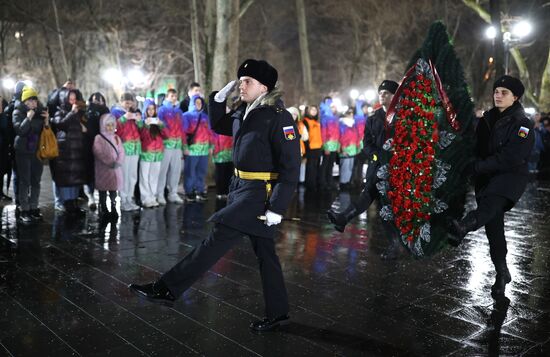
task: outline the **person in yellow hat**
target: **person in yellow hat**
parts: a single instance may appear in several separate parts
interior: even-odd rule
[[[40,183],[43,170],[43,165],[36,155],[38,148],[39,138],[44,126],[47,126],[49,122],[49,116],[47,110],[41,106],[38,100],[38,94],[36,90],[28,85],[23,88],[20,102],[16,104],[12,119],[16,136],[14,141],[15,159],[17,165],[18,181],[18,196],[21,212],[17,221],[24,225],[29,225],[42,219],[42,215],[38,207],[40,188]]]

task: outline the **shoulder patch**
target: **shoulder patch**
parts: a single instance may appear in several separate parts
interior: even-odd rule
[[[296,137],[295,131],[293,126],[284,126],[283,129],[284,136],[286,140],[294,140]]]
[[[522,138],[526,138],[528,135],[530,130],[527,127],[521,126],[518,132],[518,136]]]

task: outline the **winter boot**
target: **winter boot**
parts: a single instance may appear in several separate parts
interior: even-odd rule
[[[475,231],[478,227],[477,218],[473,212],[469,212],[463,219],[459,221],[453,219],[449,227],[448,242],[451,246],[458,247],[468,232]]]
[[[118,215],[116,207],[116,203],[112,201],[111,204],[110,218],[114,220],[118,219],[119,215]]]
[[[76,198],[73,200],[69,200],[65,202],[66,211],[70,214],[68,215],[77,216],[83,216],[85,215],[85,211],[81,209]]]
[[[327,215],[332,224],[334,224],[335,229],[339,232],[344,232],[346,224],[359,214],[354,204],[350,204],[345,210],[341,212],[337,212],[332,208],[327,211]]]
[[[99,198],[99,209],[98,214],[100,218],[100,219],[104,219],[108,217],[109,215],[109,213],[106,202],[106,194],[100,191]]]
[[[111,208],[110,217],[113,221],[114,220],[118,219],[119,216],[117,212],[116,205],[116,201],[117,195],[116,191],[109,191],[109,195],[111,204]]]
[[[503,296],[505,292],[505,285],[511,282],[511,276],[507,267],[506,262],[502,262],[494,265],[497,272],[495,282],[491,288],[491,296],[496,297]]]

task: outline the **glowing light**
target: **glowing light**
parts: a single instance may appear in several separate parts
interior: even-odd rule
[[[144,102],[146,98],[142,96],[137,95],[136,98],[137,101],[140,102]]]
[[[497,31],[495,27],[493,26],[491,26],[487,28],[485,32],[485,36],[489,39],[495,39],[497,35]]]
[[[536,109],[532,107],[527,107],[525,108],[524,109],[525,113],[529,114],[530,115],[534,115],[536,113]]]
[[[113,85],[118,84],[120,84],[123,80],[123,76],[121,71],[115,68],[107,68],[103,73],[102,78],[106,81]]]
[[[24,82],[26,86],[31,87],[33,86],[33,82],[30,80],[23,80],[23,84]]]
[[[302,105],[299,106],[299,110],[303,112],[305,110],[306,106],[302,104]]]
[[[524,20],[519,22],[515,24],[512,30],[513,35],[517,36],[518,38],[522,38],[530,34],[532,30],[532,26],[529,22]]]
[[[372,101],[376,99],[376,95],[377,95],[376,91],[373,89],[367,89],[364,94],[367,101]]]
[[[351,91],[350,89],[350,94],[349,94],[351,99],[353,100],[357,99],[359,95],[359,91],[356,89],[352,89]]]
[[[135,86],[139,86],[145,84],[146,78],[143,72],[138,68],[132,68],[128,73],[127,77],[131,84]]]
[[[9,78],[5,78],[2,80],[2,84],[4,88],[9,90],[13,90],[15,86],[15,82],[13,79]]]
[[[494,61],[494,58],[492,57],[489,58],[489,62],[491,65]]]
[[[369,106],[367,109],[367,110],[369,114],[373,112],[373,107]]]

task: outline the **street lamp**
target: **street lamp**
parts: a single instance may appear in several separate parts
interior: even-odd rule
[[[115,68],[107,68],[103,73],[102,78],[106,81],[112,85],[120,85],[123,79],[123,77],[122,73],[119,69]]]
[[[504,60],[505,74],[509,74],[509,64],[510,50],[515,47],[519,46],[524,38],[528,36],[532,31],[532,26],[530,22],[517,17],[512,17],[508,18],[501,19],[501,27],[504,31],[502,34],[502,41],[504,46],[505,58]],[[496,39],[498,29],[490,25],[485,31],[485,35],[487,38],[492,40]]]
[[[373,89],[367,89],[364,94],[367,101],[367,102],[371,102],[375,100],[376,98],[376,91]]]
[[[2,80],[2,84],[5,89],[9,90],[13,90],[15,86],[15,82],[13,79],[9,78],[5,78]]]
[[[494,26],[490,26],[486,29],[485,34],[485,36],[489,39],[493,40],[496,38],[497,32],[497,31]]]
[[[144,85],[146,79],[144,73],[138,68],[133,68],[128,72],[127,77],[130,83],[134,86],[140,86]]]
[[[531,33],[532,29],[532,25],[527,21],[520,21],[513,26],[512,30],[512,34],[518,38],[519,39],[523,38],[527,36]]]

